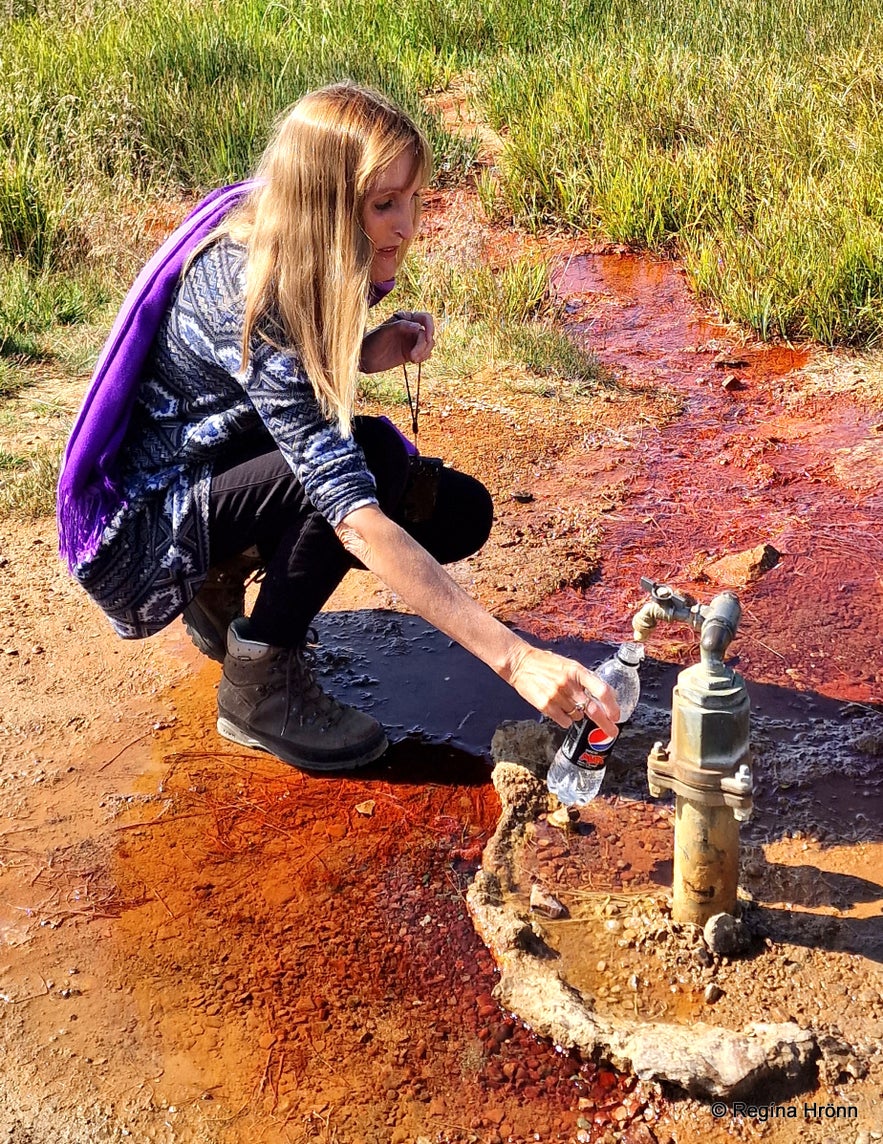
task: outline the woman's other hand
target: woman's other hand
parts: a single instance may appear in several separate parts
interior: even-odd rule
[[[378,373],[408,363],[422,363],[430,358],[434,345],[434,321],[431,313],[396,311],[388,320],[367,334],[363,340],[360,359],[360,370],[365,373]]]
[[[585,717],[590,718],[600,729],[611,735],[618,733],[616,722],[619,716],[618,700],[612,688],[592,672],[577,662],[548,651],[528,646],[520,650],[514,665],[509,672],[508,681],[532,706],[564,728]]]

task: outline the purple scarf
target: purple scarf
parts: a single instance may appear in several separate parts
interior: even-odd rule
[[[60,554],[71,569],[94,556],[107,523],[124,503],[118,486],[117,459],[128,426],[144,365],[189,255],[254,188],[255,181],[244,181],[212,192],[183,221],[141,271],[127,295],[95,367],[92,380],[67,445],[58,482],[57,515]],[[394,281],[372,285],[370,301],[372,305],[392,289]]]

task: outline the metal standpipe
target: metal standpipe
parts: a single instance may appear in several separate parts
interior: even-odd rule
[[[750,702],[743,678],[723,662],[724,654],[736,633],[742,609],[736,596],[728,591],[715,597],[709,605],[699,605],[693,598],[647,580],[640,581],[652,597],[633,618],[635,640],[643,641],[660,620],[687,623],[700,633],[701,661],[681,671],[673,692],[671,740],[667,746],[656,742],[648,758],[648,785],[654,798],[671,789],[676,795],[672,916],[675,921],[702,925],[717,913],[735,913],[739,864],[739,822],[748,818],[752,808],[752,783],[750,741]]]

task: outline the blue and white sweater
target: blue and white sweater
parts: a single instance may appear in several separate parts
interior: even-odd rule
[[[239,372],[244,310],[245,249],[224,238],[201,253],[187,270],[157,335],[139,391],[121,455],[123,503],[109,524],[94,557],[74,569],[74,576],[106,613],[115,631],[126,639],[152,635],[181,613],[203,583],[209,567],[209,502],[213,463],[245,432],[263,423],[317,510],[334,526],[355,508],[377,503],[375,483],[359,446],[322,415],[311,385],[295,353],[280,351],[255,337],[246,370]]]

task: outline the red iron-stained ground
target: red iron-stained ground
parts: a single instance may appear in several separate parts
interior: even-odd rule
[[[629,490],[624,502],[606,517],[603,566],[591,592],[564,592],[518,619],[547,636],[565,631],[610,640],[628,638],[628,618],[644,599],[638,583],[642,575],[672,585],[705,601],[728,585],[711,582],[702,569],[719,557],[770,542],[782,556],[777,567],[740,594],[744,609],[738,640],[738,666],[750,679],[798,686],[835,697],[866,702],[883,701],[883,661],[875,644],[883,625],[883,432],[880,409],[864,408],[849,398],[807,393],[794,373],[807,363],[808,351],[751,344],[740,346],[696,311],[677,266],[613,254],[574,259],[559,275],[561,295],[584,302],[570,328],[585,339],[603,363],[631,377],[681,393],[685,411],[665,427],[622,426],[625,445],[619,449],[587,448],[584,457],[566,466],[574,489],[589,498],[620,482]],[[684,641],[685,629],[661,629],[662,648]]]
[[[348,1144],[603,1140],[614,1127],[635,1144],[677,1139],[669,1103],[604,1066],[582,1063],[534,1036],[494,1002],[495,968],[472,928],[462,896],[500,809],[485,760],[468,755],[468,716],[485,698],[483,677],[467,668],[450,685],[467,715],[426,742],[406,735],[379,764],[350,778],[312,778],[226,744],[213,732],[216,665],[200,663],[176,629],[144,651],[119,647],[53,565],[51,528],[40,526],[7,537],[11,611],[4,619],[13,672],[1,695],[17,745],[4,756],[22,781],[4,788],[11,828],[2,833],[2,986],[11,1000],[3,1026],[8,1043],[28,1046],[9,1083],[39,1125],[57,1104],[57,1142],[101,1140],[96,1125],[129,1123],[133,1139],[208,1143],[320,1141]],[[617,421],[616,408],[572,424],[566,403],[548,412],[562,446],[519,474],[533,499],[523,513],[576,500],[601,501],[601,559],[592,583],[522,607],[515,589],[506,616],[539,638],[615,642],[628,638],[643,575],[708,599],[722,588],[704,570],[718,557],[769,542],[780,552],[779,565],[739,592],[745,612],[736,645],[739,670],[752,682],[866,704],[883,701],[881,600],[883,415],[847,397],[816,392],[802,373],[808,352],[741,342],[699,313],[678,267],[614,252],[564,257],[555,283],[572,331],[615,373],[622,391],[658,386],[678,396],[683,408],[663,424],[648,414]],[[511,432],[506,419],[463,405],[443,423],[478,476],[537,445]],[[647,812],[605,805],[605,820],[620,813],[630,846],[662,853],[662,819]],[[660,629],[649,652],[672,665],[695,658],[695,640],[685,628]],[[419,656],[391,652],[404,691],[421,688]],[[348,610],[379,606],[372,587],[359,583],[334,606]],[[425,451],[445,442],[429,397]],[[523,569],[517,546],[507,550],[507,583],[516,586]],[[368,641],[358,666],[369,678],[383,655]],[[441,201],[426,212],[430,235],[446,207]],[[77,1108],[85,1128],[61,1128]],[[40,715],[22,715],[25,691]]]

